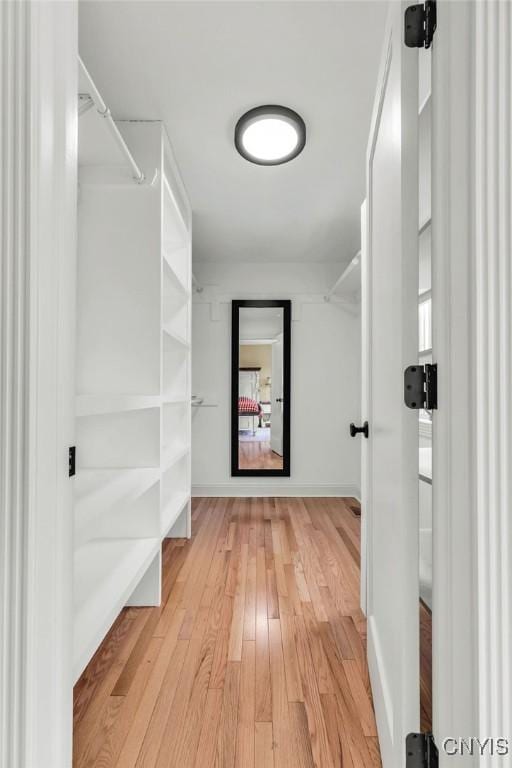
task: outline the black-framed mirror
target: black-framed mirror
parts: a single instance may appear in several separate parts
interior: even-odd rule
[[[231,476],[290,476],[290,396],[291,366],[291,300],[232,300],[232,381],[231,404]]]

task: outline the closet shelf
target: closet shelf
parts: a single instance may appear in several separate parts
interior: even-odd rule
[[[164,472],[169,469],[190,452],[190,445],[184,445],[182,444],[178,446],[174,446],[168,450],[164,449],[163,453],[162,462],[162,471]]]
[[[171,330],[169,324],[163,326],[163,331],[167,336],[169,338],[174,342],[181,346],[185,349],[190,349],[190,343],[185,339]]]
[[[107,414],[126,411],[139,410],[160,407],[161,399],[159,395],[133,395],[101,394],[87,395],[85,394],[76,396],[76,415],[79,417]]]
[[[75,488],[76,497],[75,508],[75,538],[78,543],[86,537],[88,531],[93,530],[96,522],[103,515],[114,512],[120,508],[127,508],[160,481],[160,469],[137,469],[120,470],[104,469],[82,469],[77,473]]]
[[[185,492],[175,494],[165,506],[162,511],[162,535],[165,536],[170,531],[190,500],[190,493]]]
[[[426,446],[419,449],[419,473],[421,477],[427,479],[432,480],[432,446]]]
[[[430,90],[424,98],[419,107],[418,113],[419,115],[420,116],[425,113],[430,106],[431,102],[431,97],[432,95]]]
[[[421,235],[431,224],[431,213],[424,218],[424,219],[419,225],[419,235]]]
[[[179,275],[178,275],[172,262],[172,257],[164,247],[163,252],[163,260],[166,267],[166,273],[172,280],[176,288],[178,288],[183,296],[184,300],[188,299],[191,295],[190,289]]]
[[[160,550],[160,538],[122,539],[94,539],[76,550],[74,560],[74,580],[75,586],[74,609],[74,649],[73,656],[74,682],[78,679],[89,660],[122,608],[124,607],[147,569]]]

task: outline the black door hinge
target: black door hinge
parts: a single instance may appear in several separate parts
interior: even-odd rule
[[[438,768],[439,761],[438,754],[438,750],[435,744],[434,738],[432,733],[411,733],[406,738],[406,768]]]
[[[413,409],[424,409],[428,410],[437,409],[437,364],[425,364],[427,365],[416,364],[406,368],[404,374],[404,402],[407,407]]]
[[[436,0],[426,0],[425,4],[418,4],[409,6],[405,12],[405,46],[411,47],[430,48],[433,38],[437,25]]]
[[[74,446],[69,447],[68,462],[68,473],[69,477],[75,476],[76,472],[76,447]]]

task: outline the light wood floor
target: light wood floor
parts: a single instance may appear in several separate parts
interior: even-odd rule
[[[172,768],[233,768],[333,768],[378,768],[380,760],[365,657],[366,626],[359,607],[359,520],[348,507],[354,499],[200,499],[194,503],[192,541],[168,540],[164,552],[163,604],[159,609],[125,609],[75,688],[74,768]]]
[[[283,458],[272,451],[270,442],[264,441],[239,441],[239,469],[283,469]]]

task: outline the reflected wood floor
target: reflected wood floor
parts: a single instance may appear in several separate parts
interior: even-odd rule
[[[349,508],[354,499],[256,498],[248,499],[200,499],[193,502],[193,539],[166,541],[164,549],[163,600],[161,608],[125,608],[75,687],[74,708],[74,768],[194,768],[334,768],[376,768],[381,765],[366,662],[366,627],[359,605],[359,561],[360,521]]]
[[[270,442],[264,441],[252,441],[239,441],[239,469],[283,469],[283,458],[272,451]]]
[[[428,607],[420,600],[420,702],[421,732],[431,732],[433,728],[432,680],[432,614]]]

